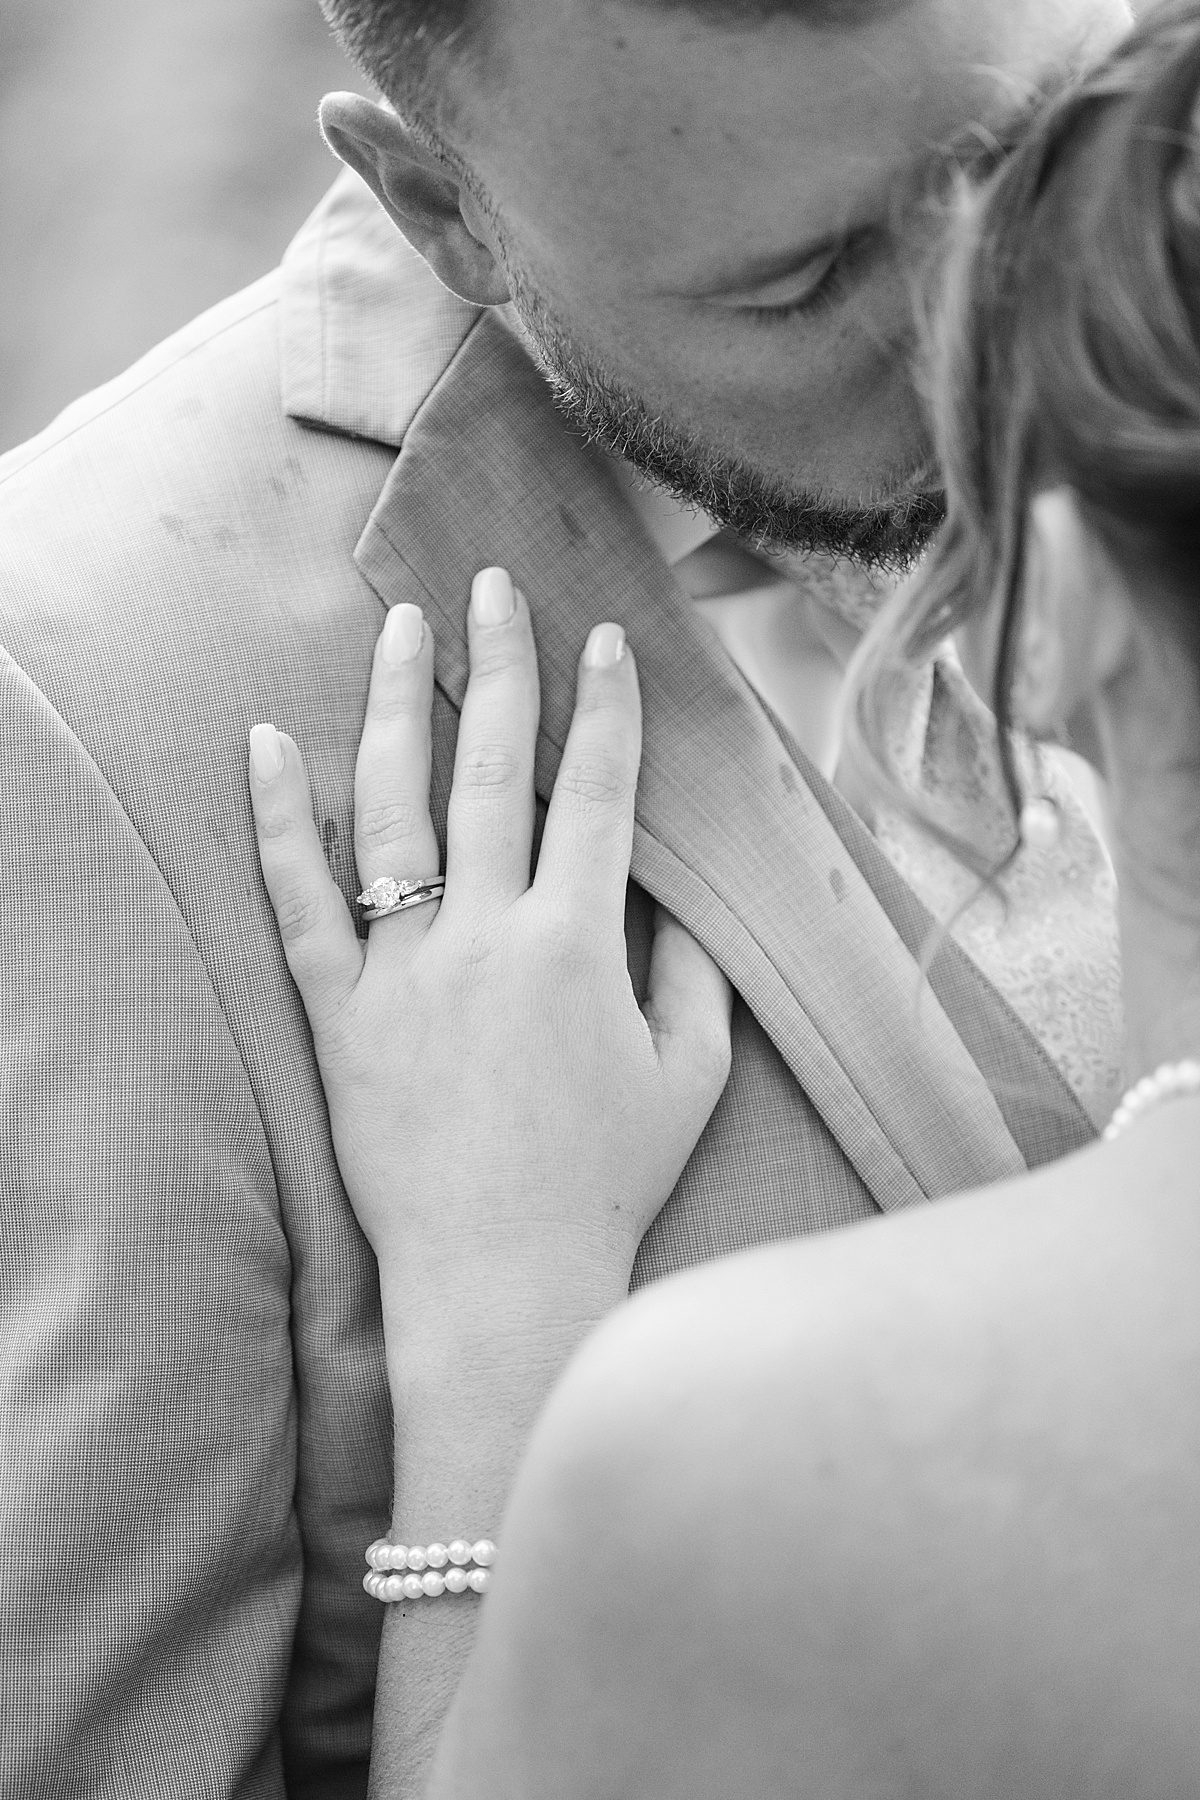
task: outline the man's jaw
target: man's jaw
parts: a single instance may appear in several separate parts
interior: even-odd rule
[[[942,522],[945,504],[928,465],[899,474],[887,495],[859,506],[807,493],[699,440],[692,432],[655,413],[584,354],[522,282],[515,284],[514,304],[526,341],[550,386],[558,409],[586,440],[622,458],[687,505],[705,512],[716,524],[764,551],[821,554],[880,569],[904,570],[912,566]]]
[[[645,475],[669,489],[678,499],[705,512],[715,523],[765,552],[815,554],[848,559],[867,568],[902,571],[912,567],[944,519],[942,493],[919,486],[902,486],[897,494],[868,505],[850,505],[779,482],[742,461],[727,458],[681,439],[666,439],[657,431],[628,440],[620,453]],[[588,426],[560,396],[559,405],[586,431]],[[619,446],[594,428],[589,434],[611,450]]]

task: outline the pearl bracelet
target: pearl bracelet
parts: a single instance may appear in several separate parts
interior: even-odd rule
[[[492,1540],[480,1539],[473,1544],[463,1539],[412,1547],[380,1539],[371,1544],[365,1554],[370,1568],[362,1583],[367,1592],[380,1601],[388,1603],[471,1591],[481,1595],[489,1589],[496,1548]]]

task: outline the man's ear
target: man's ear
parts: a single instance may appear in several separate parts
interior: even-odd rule
[[[320,106],[320,127],[333,152],[367,183],[404,236],[432,268],[439,280],[456,295],[479,306],[505,305],[510,297],[495,241],[481,210],[454,171],[424,146],[395,112],[358,94],[344,92],[327,95]]]
[[[1017,656],[1014,712],[1017,720],[1039,737],[1090,713],[1093,701],[1124,662],[1130,649],[1133,620],[1129,596],[1123,577],[1084,520],[1073,490],[1063,486],[1036,494],[1029,507],[1021,633]]]

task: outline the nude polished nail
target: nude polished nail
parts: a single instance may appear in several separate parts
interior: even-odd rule
[[[584,665],[593,669],[603,669],[612,667],[624,657],[626,649],[626,636],[623,628],[616,623],[606,622],[594,627],[588,638],[584,654]]]
[[[262,784],[267,784],[276,779],[283,770],[284,762],[283,746],[276,728],[270,721],[252,726],[249,736],[251,760],[256,779]]]
[[[382,636],[382,655],[385,662],[394,667],[410,662],[420,651],[424,634],[424,622],[422,608],[412,603],[398,603],[391,608],[385,621]]]
[[[511,577],[504,568],[492,567],[478,572],[472,583],[471,609],[476,623],[483,626],[500,626],[510,621],[515,611],[515,591]]]

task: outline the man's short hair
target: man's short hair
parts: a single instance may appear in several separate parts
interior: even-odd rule
[[[439,92],[446,70],[472,47],[488,0],[320,0],[321,7],[348,55],[403,115],[436,131],[443,115]],[[628,0],[632,6],[663,11],[691,11],[716,27],[743,28],[777,17],[791,17],[817,28],[850,26],[903,9],[912,0]]]

